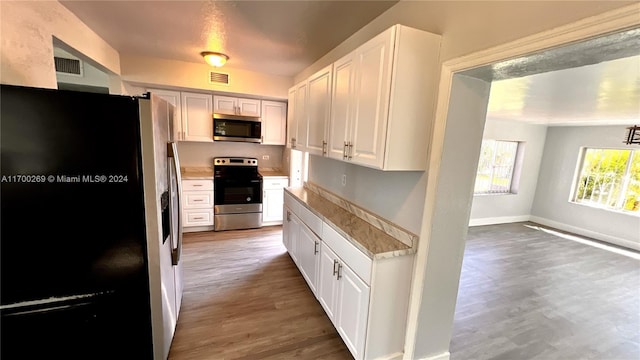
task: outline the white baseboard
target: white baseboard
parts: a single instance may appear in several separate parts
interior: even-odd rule
[[[208,231],[212,231],[214,230],[214,226],[194,226],[192,227],[184,227],[183,230],[184,233],[195,232]]]
[[[625,239],[577,227],[541,217],[531,216],[529,220],[536,223],[580,235],[613,244],[640,251],[640,243]]]
[[[419,360],[449,360],[450,358],[450,353],[451,352],[447,351],[440,354],[424,358],[420,358]]]
[[[510,216],[498,217],[484,218],[470,219],[469,226],[481,226],[486,225],[501,224],[518,222],[529,221],[530,219],[530,215],[522,215],[520,216]]]

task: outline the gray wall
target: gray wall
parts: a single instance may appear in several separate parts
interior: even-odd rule
[[[523,142],[519,145],[524,147],[518,190],[516,194],[486,195],[478,195],[474,197],[471,213],[470,226],[523,221],[528,220],[531,212],[531,208],[534,200],[539,170],[544,148],[547,127],[543,125],[528,124],[523,122],[487,119],[484,130],[483,138],[488,139]]]
[[[626,149],[640,149],[639,145],[625,145],[621,143],[626,133],[625,126],[595,126],[591,127],[549,127],[547,132],[546,143],[539,175],[536,194],[531,213],[531,220],[583,235],[640,249],[640,217],[632,215],[614,212],[569,202],[569,198],[572,188],[579,155],[581,147],[606,147]]]
[[[332,159],[310,155],[308,180],[360,206],[389,220],[411,232],[419,235],[422,219],[422,215],[426,190],[426,172],[385,172]],[[342,174],[347,176],[346,186],[342,186]]]
[[[178,150],[181,162],[181,166],[192,167],[213,167],[213,157],[234,156],[257,158],[260,167],[282,168],[282,164],[283,152],[284,146],[274,145],[265,145],[237,142],[214,142],[210,143],[204,142],[178,142]],[[263,160],[263,155],[269,155],[269,160]]]

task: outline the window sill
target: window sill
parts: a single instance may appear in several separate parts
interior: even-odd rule
[[[569,203],[572,204],[587,207],[592,209],[599,210],[611,213],[630,216],[635,217],[640,217],[640,212],[634,212],[615,209],[589,204],[572,201],[570,199]]]

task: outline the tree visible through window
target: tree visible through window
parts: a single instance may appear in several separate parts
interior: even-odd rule
[[[518,142],[509,141],[483,140],[481,150],[474,190],[474,194],[497,194],[510,193],[512,188],[512,182],[518,146]]]
[[[640,212],[640,150],[601,149],[585,148],[579,178],[574,191],[574,202],[616,210]]]

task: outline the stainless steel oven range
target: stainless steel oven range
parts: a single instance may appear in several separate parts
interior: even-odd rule
[[[262,177],[258,171],[258,161],[254,158],[226,157],[214,158],[214,231],[256,228],[261,227],[262,223]]]

